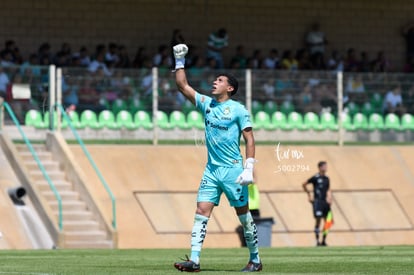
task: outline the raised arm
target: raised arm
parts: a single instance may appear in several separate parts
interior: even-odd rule
[[[179,44],[175,46],[174,45],[173,50],[175,59],[175,63],[176,83],[178,88],[183,95],[194,104],[195,104],[195,96],[196,92],[195,91],[188,83],[185,71],[184,69],[185,65],[185,55],[186,55],[188,51],[188,47],[184,44]]]
[[[255,143],[252,129],[253,128],[249,127],[242,131],[242,134],[246,144],[246,158],[243,171],[238,177],[236,181],[236,183],[238,183],[242,185],[247,185],[252,183],[253,181],[253,173],[254,163],[256,162],[255,157]]]

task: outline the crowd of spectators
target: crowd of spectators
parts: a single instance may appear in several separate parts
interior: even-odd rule
[[[266,52],[261,49],[256,49],[250,54],[246,53],[245,45],[232,46],[226,28],[220,28],[206,36],[207,45],[189,45],[190,50],[185,62],[189,73],[195,79],[201,91],[208,91],[217,69],[239,70],[248,68],[260,70],[260,76],[255,77],[253,98],[263,103],[270,101],[282,105],[287,102],[295,105],[298,110],[303,112],[310,111],[319,112],[327,108],[335,110],[336,106],[336,82],[333,72],[342,71],[352,73],[344,81],[345,103],[355,102],[361,106],[368,101],[373,93],[380,94],[384,102],[381,111],[398,113],[413,112],[413,101],[414,87],[409,87],[403,83],[382,86],[382,89],[371,89],[361,73],[391,72],[396,70],[382,50],[374,58],[370,58],[367,52],[350,48],[344,52],[333,49],[327,54],[329,42],[325,34],[320,28],[319,24],[314,23],[304,37],[303,47],[296,50],[272,48]],[[114,103],[116,99],[150,101],[152,88],[152,79],[151,68],[155,66],[164,71],[165,78],[160,78],[159,85],[161,104],[168,111],[181,108],[185,103],[185,99],[176,90],[167,73],[172,67],[174,62],[171,50],[173,45],[187,42],[181,30],[175,28],[169,43],[162,43],[154,53],[145,47],[139,47],[134,55],[130,55],[124,45],[116,43],[98,44],[93,51],[84,46],[80,47],[78,51],[73,51],[69,43],[63,43],[58,51],[53,51],[50,43],[44,43],[25,60],[22,55],[15,41],[7,40],[0,54],[0,96],[10,98],[11,83],[36,83],[32,89],[36,102],[20,102],[14,107],[22,112],[46,101],[48,77],[47,71],[38,67],[53,64],[71,73],[64,74],[63,85],[64,105],[75,107],[79,110],[90,109],[98,112]],[[414,72],[414,25],[408,25],[403,28],[402,33],[407,45],[407,61],[402,72]],[[139,74],[131,73],[124,69],[141,69]],[[75,70],[81,70],[81,74],[75,77]]]

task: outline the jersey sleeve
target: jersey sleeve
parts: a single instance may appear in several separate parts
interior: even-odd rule
[[[204,114],[205,114],[205,111],[209,105],[211,101],[211,98],[207,96],[201,94],[197,92],[195,94],[195,104],[196,108]]]
[[[316,178],[317,177],[314,176],[310,177],[307,181],[307,183],[311,183],[314,184],[316,179]]]
[[[250,128],[252,127],[251,118],[249,113],[245,107],[243,105],[240,109],[239,118],[239,125],[241,130],[245,130],[246,128]]]

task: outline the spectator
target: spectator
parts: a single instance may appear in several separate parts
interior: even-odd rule
[[[410,114],[414,114],[414,85],[412,85],[405,94],[404,92],[403,95],[403,99],[404,105],[408,113],[409,112]]]
[[[80,112],[84,110],[91,110],[95,112],[99,112],[103,110],[104,108],[100,103],[100,97],[98,91],[94,88],[95,84],[91,77],[85,77],[78,93],[79,102],[77,107],[76,109]]]
[[[377,58],[373,60],[371,64],[372,66],[372,71],[375,72],[388,72],[391,70],[391,66],[389,61],[387,60],[383,51],[379,51],[377,55]]]
[[[258,69],[262,68],[263,58],[262,59],[262,54],[261,50],[257,49],[255,49],[251,57],[249,58],[247,62],[248,64],[247,66],[252,69]]]
[[[189,67],[196,66],[196,64],[200,64],[200,62],[204,64],[205,59],[201,57],[199,50],[199,48],[193,45],[188,45],[189,49],[189,53],[186,56],[186,67],[191,68]]]
[[[6,73],[5,71],[4,73],[4,69],[1,65],[0,68],[0,97],[6,98],[7,85],[8,86],[10,82],[9,78]]]
[[[91,59],[88,50],[85,46],[82,46],[80,49],[79,53],[80,65],[84,67],[88,67],[90,65],[91,61]]]
[[[7,40],[5,43],[5,48],[0,52],[0,56],[4,56],[9,53],[10,53],[11,57],[12,58],[8,60],[14,64],[21,64],[23,61],[19,50],[14,40]]]
[[[304,70],[317,69],[316,67],[315,69],[310,60],[310,58],[307,50],[303,49],[299,49],[301,50],[298,50],[296,55],[296,59],[298,62],[298,69],[300,70]]]
[[[172,61],[171,56],[170,56],[168,47],[165,45],[160,45],[157,53],[153,58],[153,62],[154,66],[159,66],[162,64],[167,64],[169,68],[170,67],[172,66]]]
[[[224,63],[222,55],[223,50],[228,47],[228,37],[227,32],[225,28],[221,28],[216,32],[214,32],[209,35],[207,47],[208,47],[207,52],[207,59],[213,58],[216,62],[216,68],[220,69],[224,67]]]
[[[337,72],[344,71],[344,62],[343,55],[339,54],[339,52],[335,50],[331,52],[332,53],[327,65],[328,70],[336,71]]]
[[[370,72],[371,70],[370,65],[371,65],[369,61],[368,54],[364,51],[362,51],[360,55],[360,58],[358,67],[358,71],[361,72]]]
[[[107,76],[110,76],[111,74],[111,73],[108,68],[104,62],[104,54],[105,53],[101,52],[96,56],[96,59],[89,64],[88,69],[91,73],[95,73],[99,70],[97,69],[102,69],[104,74]]]
[[[405,111],[403,104],[401,93],[401,86],[398,84],[391,90],[386,94],[384,101],[384,107],[383,105],[384,113],[386,114],[390,113],[394,113],[398,115],[402,115]]]
[[[13,61],[13,57],[12,52],[8,51],[6,51],[2,53],[0,57],[1,57],[0,66],[5,67],[9,67],[15,65]]]
[[[269,56],[265,58],[264,63],[264,68],[267,69],[275,69],[279,68],[279,57],[278,50],[276,49],[271,49],[269,53]]]
[[[365,88],[361,74],[358,74],[354,77],[352,77],[352,76],[348,78],[347,85],[345,91],[348,93],[363,93],[365,92]]]
[[[126,48],[124,45],[120,45],[118,49],[118,59],[119,59],[116,67],[121,68],[129,68],[131,65],[130,59]]]
[[[407,60],[412,57],[414,57],[414,24],[412,23],[408,23],[410,24],[405,25],[402,30],[402,34],[405,40],[406,46],[406,54]]]
[[[108,46],[108,50],[105,54],[105,63],[108,64],[114,64],[116,67],[119,60],[118,52],[118,48],[117,44],[112,42]]]
[[[404,66],[403,72],[404,71],[406,73],[410,73],[414,72],[414,54],[412,57],[408,57],[407,63]]]
[[[20,70],[20,74],[22,74],[23,75],[26,70],[30,70],[33,75],[33,76],[40,77],[41,73],[40,68],[38,67],[39,63],[39,60],[37,54],[34,53],[30,55],[28,61],[25,62],[21,65]]]
[[[38,50],[39,62],[42,65],[47,65],[52,64],[51,48],[50,44],[46,42],[42,44],[41,44]]]
[[[355,53],[355,49],[351,48],[350,47],[347,51],[347,53],[344,64],[344,68],[346,72],[356,72],[358,69],[358,65],[359,63],[356,58]]]
[[[72,77],[70,76],[66,77],[66,73],[63,73],[62,82],[62,87],[63,105],[66,107],[72,106],[72,105],[76,108],[79,102],[78,94],[79,88],[79,78]]]
[[[295,57],[294,59],[292,52],[290,50],[286,50],[283,55],[282,58],[281,65],[282,69],[283,69],[291,71],[296,71],[298,68],[298,62]]]
[[[315,60],[319,58],[324,58],[325,51],[325,47],[328,43],[325,33],[320,30],[320,26],[319,23],[316,23],[312,24],[311,29],[306,35],[305,39],[306,45],[308,49],[311,56],[311,60]]]
[[[135,55],[132,65],[135,68],[143,68],[144,66],[144,60],[148,59],[148,56],[146,52],[146,48],[141,46],[142,47],[139,47]]]
[[[236,48],[236,53],[231,59],[231,66],[229,67],[233,68],[246,69],[247,59],[244,53],[244,48],[242,45],[238,45]]]
[[[57,52],[55,56],[53,61],[56,66],[63,67],[68,66],[71,62],[72,54],[70,45],[67,43],[63,43],[60,50]]]
[[[274,100],[276,97],[276,89],[275,82],[273,78],[269,77],[265,83],[264,83],[262,88],[263,90],[264,98],[265,96],[264,100]]]

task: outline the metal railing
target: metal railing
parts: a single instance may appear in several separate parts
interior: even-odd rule
[[[63,217],[62,200],[60,195],[42,163],[39,158],[30,141],[27,137],[22,128],[18,120],[9,104],[7,102],[3,102],[2,106],[3,105],[13,122],[16,126],[30,152],[38,166],[43,176],[46,180],[56,199],[58,204],[58,223],[59,231],[63,231]],[[3,113],[1,116],[3,117]]]
[[[82,139],[76,130],[72,123],[70,118],[62,106],[63,105],[58,104],[57,107],[64,119],[67,123],[73,134],[76,140],[79,144],[81,148],[98,177],[100,181],[104,187],[111,200],[112,208],[112,225],[115,230],[116,230],[117,226],[116,205],[116,199],[108,184],[97,166],[91,155],[87,149]]]

